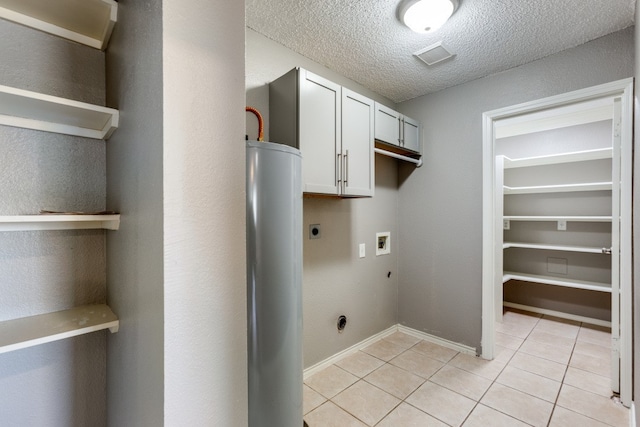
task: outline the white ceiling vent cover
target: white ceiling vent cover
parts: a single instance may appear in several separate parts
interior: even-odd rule
[[[442,45],[442,40],[425,48],[413,53],[414,57],[415,56],[430,66],[439,63],[455,56],[455,55],[451,53]]]

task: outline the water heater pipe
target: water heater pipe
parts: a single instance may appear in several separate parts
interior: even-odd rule
[[[255,108],[250,106],[246,106],[245,111],[253,113],[257,118],[258,120],[258,128],[259,126],[258,135],[258,141],[264,141],[264,133],[263,118],[260,112]]]

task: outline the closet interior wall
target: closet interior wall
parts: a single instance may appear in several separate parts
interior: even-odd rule
[[[496,154],[515,159],[606,148],[610,148],[612,139],[612,124],[610,119],[587,124],[496,139]],[[611,256],[600,254],[517,248],[511,248],[504,251],[504,270],[525,270],[532,274],[571,278],[604,283],[611,283]],[[611,293],[512,280],[504,284],[504,301],[607,321],[611,320]],[[592,191],[506,195],[504,199],[504,215],[578,215],[611,216],[611,191]],[[539,244],[609,248],[611,244],[611,222],[567,222],[567,231],[558,231],[557,222],[511,222],[509,230],[504,230],[504,240]],[[536,182],[540,185],[551,185],[571,179],[578,179],[588,182],[600,182],[611,181],[611,158],[579,163],[568,163],[527,168],[505,169],[505,182],[510,182],[512,186],[524,185],[528,182]],[[568,274],[549,273],[553,268],[553,261],[566,259]]]
[[[0,354],[0,424],[9,426],[18,425],[89,425],[98,427],[106,425],[106,331],[90,334],[11,352]],[[63,231],[0,232],[0,321],[63,310],[79,305],[106,302],[105,230],[70,230]],[[35,214],[41,209],[60,210],[98,211],[105,209],[106,191],[105,141],[5,126],[0,126],[0,168],[3,177],[0,181],[0,215]],[[0,84],[99,105],[105,104],[105,59],[104,52],[9,22],[0,19]]]

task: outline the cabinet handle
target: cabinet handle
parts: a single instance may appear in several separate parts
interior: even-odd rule
[[[398,141],[398,145],[402,145],[402,126],[401,119],[402,118],[398,117],[398,137],[399,135]]]
[[[340,153],[338,153],[336,159],[335,171],[336,179],[336,186],[338,186],[338,188],[341,184],[340,174],[341,164],[340,157],[343,155]]]
[[[345,188],[348,186],[348,179],[349,175],[348,170],[348,165],[349,159],[348,161],[349,152],[347,149],[343,158],[344,164],[343,171],[344,177],[343,184]]]
[[[404,146],[405,144],[404,133],[405,125],[405,121],[403,117],[401,120],[402,121],[401,130],[401,138],[402,140],[401,145]]]

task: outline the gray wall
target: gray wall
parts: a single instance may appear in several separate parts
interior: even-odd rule
[[[397,323],[397,161],[380,155],[376,155],[375,197],[361,199],[305,198],[303,204],[304,265],[303,276],[304,348],[304,366],[309,367]],[[246,76],[247,104],[258,108],[266,119],[265,137],[268,141],[268,83],[295,67],[300,66],[373,99],[393,107],[390,101],[280,45],[247,28]],[[375,257],[375,232],[391,231],[391,254]],[[257,138],[257,127],[254,115],[247,114],[247,133],[252,140]],[[309,224],[321,224],[321,239],[308,240]],[[347,315],[348,323],[344,332],[338,333],[336,323],[340,314]],[[366,244],[366,257],[362,260],[358,256],[358,243]]]
[[[482,218],[482,112],[633,76],[633,27],[619,32],[514,69],[399,104],[398,110],[421,121],[425,128],[424,166],[410,173],[409,167],[402,167],[400,173],[399,217],[400,233],[398,312],[400,323],[444,338],[480,349],[481,334]]]
[[[163,203],[162,31],[162,7],[159,1],[120,0],[119,15],[106,55],[108,104],[120,110],[120,125],[107,144],[108,208],[121,212],[121,225],[118,231],[109,233],[107,238],[108,262],[108,301],[114,312],[119,316],[121,325],[118,333],[108,337],[108,424],[112,426],[163,425],[164,404],[163,271]]]
[[[123,0],[119,2],[119,20],[107,54],[109,102],[121,110],[121,123],[108,148],[109,206],[122,212],[121,230],[109,236],[109,300],[121,320],[120,332],[110,339],[108,360],[109,426],[199,425],[245,426],[247,417],[246,386],[246,309],[244,187],[244,3],[186,0],[143,1]]]
[[[7,426],[44,425],[49,426],[105,426],[106,400],[106,331],[96,333],[7,353],[0,355],[0,424]],[[0,321],[61,310],[84,304],[104,302],[106,297],[105,232],[100,230],[77,231],[7,232],[0,235]],[[0,182],[0,215],[33,214],[42,209],[65,210],[100,210],[105,208],[105,142],[44,132],[0,126],[0,168],[2,175]],[[4,21],[0,19],[0,84],[97,104],[104,105],[104,56],[102,52]]]

